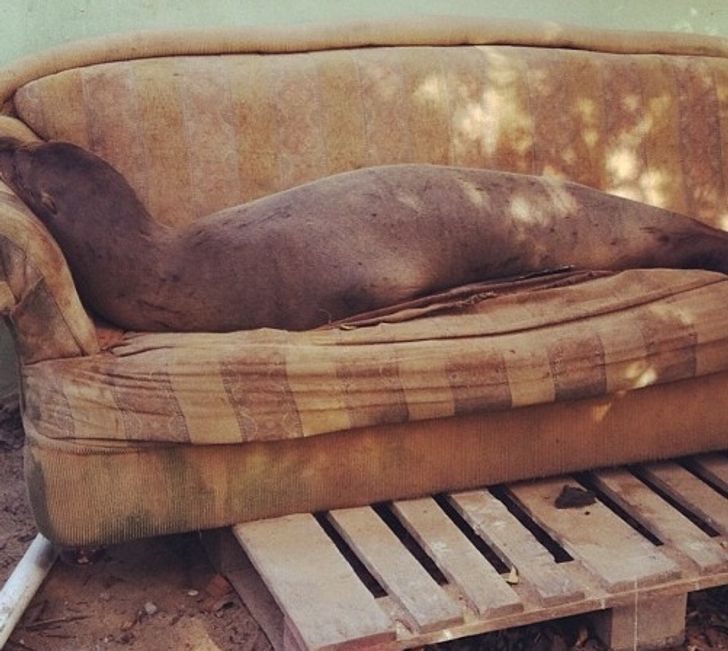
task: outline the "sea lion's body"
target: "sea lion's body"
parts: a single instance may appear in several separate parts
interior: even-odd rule
[[[138,330],[227,331],[265,326],[301,330],[453,286],[562,266],[598,269],[665,266],[728,270],[728,234],[683,216],[570,183],[494,171],[424,165],[402,165],[368,168],[336,175],[210,215],[178,230],[155,223],[121,175],[99,158],[70,144],[55,142],[26,146],[0,141],[0,174],[44,221],[64,251],[83,299],[106,319],[122,327]]]

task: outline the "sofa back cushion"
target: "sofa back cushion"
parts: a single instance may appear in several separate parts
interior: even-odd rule
[[[728,58],[667,55],[632,55],[531,47],[491,46],[439,46],[435,47],[376,47],[287,54],[190,56],[132,60],[77,68],[36,80],[17,90],[15,104],[20,117],[45,138],[69,140],[102,155],[126,176],[156,219],[167,224],[185,224],[196,217],[330,174],[370,165],[406,162],[445,164],[555,175],[692,216],[728,229]]]

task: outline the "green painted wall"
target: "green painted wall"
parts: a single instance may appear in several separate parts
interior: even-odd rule
[[[137,29],[188,26],[321,22],[371,17],[384,17],[415,13],[477,15],[558,21],[605,28],[695,32],[728,37],[728,0],[618,0],[455,0],[312,0],[0,0],[0,65],[52,45],[81,38]],[[6,330],[0,326],[0,395],[15,383],[15,363],[12,356],[12,343]]]

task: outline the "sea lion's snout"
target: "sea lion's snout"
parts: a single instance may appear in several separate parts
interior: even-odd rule
[[[48,143],[25,143],[14,138],[2,137],[0,141],[0,177],[37,216],[49,226],[59,212],[59,198],[62,194],[63,185],[68,185],[68,180],[64,178],[73,167],[61,165],[54,155],[54,147]]]
[[[14,138],[2,137],[0,141],[0,178],[14,190],[23,200],[27,200],[31,189],[28,183],[28,179],[32,178],[33,156],[32,149],[29,145]]]
[[[43,192],[35,188],[27,181],[35,176],[32,173],[33,161],[31,148],[25,143],[12,137],[0,137],[0,179],[11,188],[18,197],[40,217],[44,217],[43,203],[53,203],[48,201],[42,202]]]

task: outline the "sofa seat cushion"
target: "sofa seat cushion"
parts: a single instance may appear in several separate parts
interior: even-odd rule
[[[728,276],[707,271],[655,269],[577,276],[569,283],[550,283],[465,302],[445,312],[365,327],[331,327],[298,333],[266,329],[232,333],[152,334],[128,333],[121,342],[100,354],[35,363],[23,368],[26,425],[45,438],[56,439],[222,444],[295,438],[365,427],[441,418],[599,396],[728,370]]]
[[[39,530],[49,539],[66,546],[110,544],[141,537],[216,527],[299,512],[312,512],[478,487],[546,475],[554,475],[725,449],[728,426],[728,410],[721,408],[728,390],[728,371],[607,396],[394,425],[384,425],[303,438],[224,445],[160,444],[128,441],[89,442],[56,441],[27,429],[26,470],[30,500]]]

